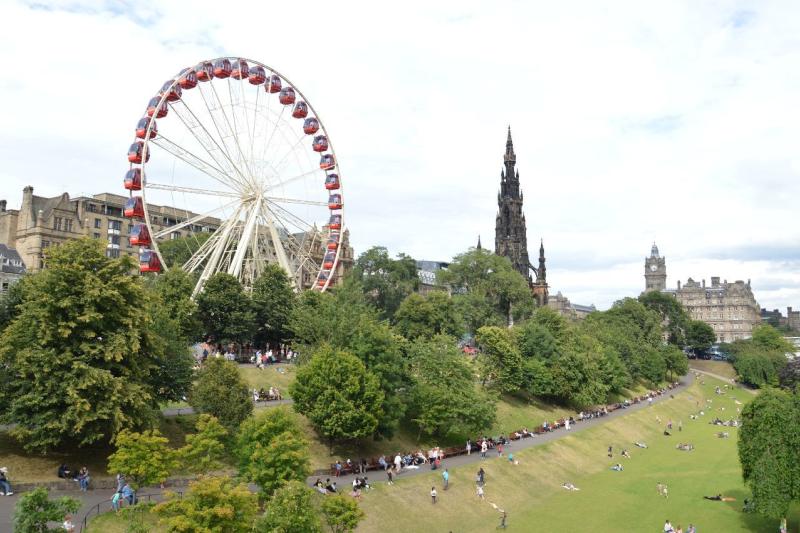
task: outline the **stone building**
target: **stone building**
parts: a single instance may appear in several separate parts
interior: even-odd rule
[[[787,309],[787,313],[785,317],[778,308],[771,311],[764,308],[761,309],[761,317],[763,321],[768,323],[777,328],[785,328],[794,331],[800,331],[800,311],[794,311],[790,305]]]
[[[554,297],[550,297],[547,306],[556,311],[563,316],[571,319],[578,320],[584,319],[591,313],[597,310],[593,303],[589,306],[578,304],[574,304],[559,291]]]
[[[666,269],[665,258],[659,256],[658,249],[654,243],[650,256],[645,261],[645,292],[656,290],[673,295],[684,307],[692,319],[706,322],[714,329],[718,342],[730,342],[751,337],[753,328],[761,323],[760,308],[751,289],[750,280],[746,282],[740,280],[730,283],[726,280],[720,283],[720,277],[711,277],[711,284],[707,286],[706,281],[697,282],[691,278],[682,286],[679,280],[676,289],[666,289]]]
[[[26,272],[26,268],[19,255],[16,250],[10,248],[3,244],[0,244],[0,293],[6,292],[12,284],[19,280]]]
[[[525,216],[523,212],[523,194],[520,187],[519,172],[515,169],[516,161],[511,134],[509,126],[507,138],[506,149],[504,156],[504,168],[501,172],[501,184],[498,196],[498,212],[496,218],[495,253],[509,258],[514,269],[527,279],[538,305],[547,305],[548,299],[548,287],[546,277],[546,269],[543,242],[540,246],[539,263],[538,269],[532,265],[529,258],[527,244]],[[530,272],[532,271],[536,277],[535,281]]]

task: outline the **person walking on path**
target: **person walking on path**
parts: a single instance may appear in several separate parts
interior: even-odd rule
[[[477,482],[481,487],[485,484],[484,480],[485,476],[485,472],[481,466],[477,474]]]
[[[431,487],[430,495],[432,499],[432,503],[435,504],[437,499],[437,492],[435,488],[436,487]]]
[[[449,484],[449,473],[447,469],[446,469],[442,472],[443,484],[443,490],[448,490]]]
[[[471,453],[472,445],[471,440],[468,439],[466,445],[466,451],[468,456],[472,454]]]
[[[503,454],[503,443],[501,442],[499,442],[497,446],[498,456],[502,456]]]
[[[488,448],[488,446],[485,440],[484,439],[481,443],[481,457],[485,459]]]

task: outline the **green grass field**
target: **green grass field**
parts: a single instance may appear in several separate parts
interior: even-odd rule
[[[726,361],[717,361],[709,360],[695,359],[689,361],[690,368],[712,373],[726,378],[733,379],[737,376],[736,372],[732,364]]]
[[[741,389],[723,396],[714,394],[714,386],[724,384],[709,378],[704,386],[697,383],[675,398],[537,448],[522,451],[515,455],[520,464],[511,466],[505,459],[489,459],[482,463],[487,473],[484,502],[476,497],[474,479],[476,466],[454,468],[451,472],[451,488],[446,492],[440,491],[440,501],[433,507],[428,493],[432,484],[441,489],[441,479],[437,472],[400,480],[393,486],[381,484],[363,498],[362,507],[368,516],[358,531],[369,532],[395,531],[400,516],[406,531],[489,531],[499,523],[499,513],[490,506],[492,502],[509,512],[508,530],[526,532],[574,531],[579,532],[659,532],[666,518],[685,527],[691,522],[702,532],[774,532],[778,522],[740,512],[747,493],[742,483],[736,448],[737,429],[714,426],[707,422],[716,415],[728,418],[736,415],[735,397],[744,404],[753,397]],[[611,444],[618,454],[621,447],[627,447],[633,458],[607,458],[606,451]],[[688,417],[711,398],[711,410],[695,422]],[[705,500],[701,497],[718,493],[736,498],[737,502],[714,502]],[[668,500],[658,496],[655,485],[659,482],[667,483],[670,494]],[[671,418],[677,427],[670,438],[662,435],[664,425]],[[696,450],[687,452],[674,449],[678,442],[692,442]],[[796,532],[800,510],[795,507],[789,521]],[[576,492],[566,491],[559,486],[567,480],[582,490]],[[610,464],[620,461],[626,467],[623,472],[609,471]],[[722,430],[730,432],[730,439],[718,439],[714,434]],[[632,445],[638,439],[649,444],[645,451]],[[678,420],[683,422],[683,431],[677,432]]]

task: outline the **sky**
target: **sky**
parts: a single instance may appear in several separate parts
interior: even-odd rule
[[[534,258],[540,238],[544,240],[551,293],[560,291],[574,302],[606,308],[621,297],[638,295],[644,288],[644,261],[654,241],[666,259],[669,288],[686,279],[750,280],[758,303],[768,308],[800,307],[800,227],[797,208],[800,197],[800,3],[789,1],[556,2],[530,1],[279,2],[29,1],[6,0],[0,4],[4,30],[0,35],[0,94],[5,105],[0,121],[0,196],[18,208],[24,185],[34,185],[36,195],[120,193],[134,127],[150,97],[182,68],[221,56],[248,56],[276,69],[296,83],[322,117],[339,159],[347,224],[356,255],[374,244],[421,259],[445,261],[475,245],[480,234],[484,247],[493,247],[497,199],[507,128],[510,124],[525,203],[529,249]]]

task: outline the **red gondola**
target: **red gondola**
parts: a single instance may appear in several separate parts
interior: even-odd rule
[[[124,181],[124,188],[131,191],[138,191],[142,189],[141,168],[133,168],[128,170],[125,176]]]
[[[303,128],[305,134],[312,135],[316,133],[319,129],[319,124],[318,120],[314,117],[309,117],[305,119]]]
[[[338,247],[339,241],[339,233],[337,232],[331,232],[331,233],[326,246],[328,250],[334,250]]]
[[[269,82],[265,86],[265,90],[270,93],[277,93],[281,91],[281,78],[277,75],[274,74],[269,77]]]
[[[329,194],[328,206],[330,210],[335,210],[342,209],[342,199],[340,194]]]
[[[231,77],[238,80],[245,79],[249,78],[249,66],[247,62],[243,59],[238,59],[233,62],[232,68]]]
[[[134,218],[144,218],[144,211],[142,198],[137,196],[131,197],[126,201],[124,208],[123,213],[125,217]]]
[[[160,262],[156,253],[150,250],[144,250],[140,255],[140,272],[144,273],[147,272],[158,272],[162,271]]]
[[[336,253],[334,251],[330,251],[325,254],[323,261],[323,268],[328,269],[329,269],[333,268],[335,260]]]
[[[303,101],[298,101],[295,105],[292,115],[295,118],[305,118],[308,113],[308,108],[307,104]]]
[[[197,75],[193,69],[185,69],[180,75],[178,79],[178,83],[181,88],[185,90],[195,88],[198,82],[198,78]]]
[[[176,101],[180,99],[182,94],[182,89],[178,84],[174,84],[174,80],[169,80],[163,84],[160,93],[162,95],[167,94],[166,101]]]
[[[279,99],[280,103],[284,105],[290,105],[294,103],[296,98],[295,92],[292,87],[284,87],[280,92]]]
[[[342,216],[338,214],[332,214],[329,219],[328,227],[332,230],[337,230],[341,229]]]
[[[140,223],[132,227],[131,233],[129,237],[129,241],[132,246],[148,246],[152,244],[152,240],[148,229],[146,224]]]
[[[329,170],[335,168],[335,162],[334,158],[332,154],[322,154],[319,165],[322,170]]]
[[[141,118],[137,124],[136,131],[136,137],[141,139],[145,138],[147,134],[147,130],[149,126],[151,121],[153,122],[152,128],[150,132],[149,138],[154,138],[157,134],[157,125],[155,121],[150,117],[146,116]]]
[[[223,79],[227,78],[231,75],[232,71],[232,66],[229,60],[225,58],[217,60],[214,64],[213,73],[215,77]]]
[[[312,145],[313,150],[317,152],[325,152],[328,148],[328,142],[327,137],[323,135],[319,135],[314,138]]]
[[[340,188],[339,178],[337,174],[330,174],[326,176],[325,185],[326,190],[336,190]]]
[[[149,101],[146,113],[148,117],[153,117],[155,115],[156,118],[162,118],[166,116],[168,112],[168,108],[166,100],[159,107],[159,103],[161,99],[161,96],[156,96]]]
[[[202,62],[194,67],[194,71],[197,77],[198,81],[203,82],[210,81],[214,76],[214,68],[211,62]]]
[[[266,76],[264,68],[260,66],[254,66],[250,67],[248,80],[250,84],[257,85],[263,84],[266,80]]]
[[[132,144],[129,148],[128,154],[128,158],[129,162],[137,164],[141,164],[143,160],[142,156],[144,149],[144,142],[138,141]],[[149,161],[150,155],[148,150],[145,162]]]
[[[319,277],[317,281],[317,285],[320,287],[324,287],[329,278],[329,273],[325,271],[321,271]]]

